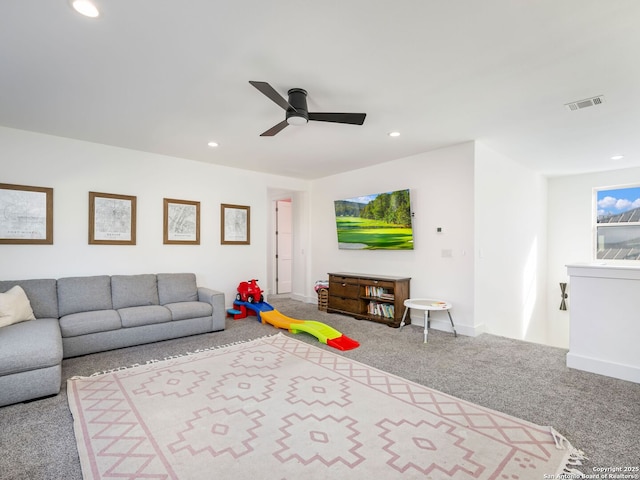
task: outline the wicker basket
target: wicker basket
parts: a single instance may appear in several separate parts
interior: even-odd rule
[[[322,311],[327,311],[328,303],[328,289],[324,288],[318,290],[318,309]]]

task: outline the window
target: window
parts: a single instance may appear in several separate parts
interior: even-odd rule
[[[596,258],[611,260],[640,260],[640,185],[612,188],[611,187],[595,189],[596,211],[596,225],[595,232]]]

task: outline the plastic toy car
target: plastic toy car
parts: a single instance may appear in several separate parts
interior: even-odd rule
[[[250,303],[261,303],[264,301],[263,290],[261,290],[257,283],[258,279],[253,279],[246,282],[241,282],[237,289],[238,292],[236,296],[236,301],[242,301]]]

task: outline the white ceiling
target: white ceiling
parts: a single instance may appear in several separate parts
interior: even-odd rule
[[[307,179],[317,178],[476,139],[521,163],[550,176],[640,166],[640,0],[94,0],[102,15],[92,20],[73,12],[68,0],[0,0],[0,125],[160,154]],[[302,127],[290,126],[273,138],[258,135],[284,119],[284,111],[251,86],[248,80],[267,81],[284,96],[290,87],[306,88],[310,111],[367,112],[364,126],[312,122]],[[571,112],[563,104],[598,95],[606,97],[602,105]],[[626,158],[615,162],[609,157],[620,152]],[[388,131],[401,131],[401,137],[389,138]],[[206,145],[213,139],[221,145],[215,149]]]

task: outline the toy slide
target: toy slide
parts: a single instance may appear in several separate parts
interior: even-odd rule
[[[261,302],[253,303],[236,300],[234,303],[234,307],[237,306],[245,310],[244,316],[240,318],[246,317],[247,313],[247,309],[257,316],[258,320],[262,321],[261,316],[264,312],[275,310],[271,305],[266,302]]]
[[[250,310],[254,311],[262,323],[267,323],[277,328],[285,329],[294,334],[305,332],[317,338],[320,342],[337,349],[344,351],[354,349],[359,347],[359,343],[324,323],[310,320],[299,320],[288,317],[276,310],[269,304],[265,302],[253,303],[235,301],[234,304],[240,304]]]
[[[320,342],[341,350],[349,350],[359,347],[358,342],[345,336],[340,332],[321,322],[306,320],[297,320],[286,316],[274,309],[273,311],[262,312],[261,316],[262,322],[270,324],[277,328],[287,329],[292,333],[296,334],[300,332],[304,332],[316,337]]]

